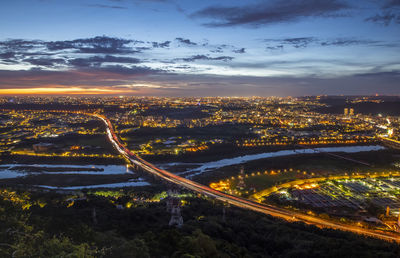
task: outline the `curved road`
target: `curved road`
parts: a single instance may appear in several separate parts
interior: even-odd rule
[[[144,160],[126,148],[119,140],[109,119],[104,116],[96,114],[90,114],[104,121],[107,128],[107,135],[110,141],[117,150],[127,159],[134,164],[140,167],[144,170],[165,180],[202,194],[206,195],[242,208],[252,210],[284,219],[288,221],[298,221],[324,228],[329,228],[348,231],[389,241],[393,241],[400,242],[400,235],[394,233],[363,228],[355,226],[347,225],[327,220],[293,211],[286,210],[278,207],[262,204],[243,198],[227,194],[213,189],[185,178],[181,177],[162,169],[158,168],[152,164]]]

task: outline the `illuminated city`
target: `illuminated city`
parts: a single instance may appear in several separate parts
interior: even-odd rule
[[[398,30],[400,19],[400,2],[393,0],[378,1],[320,0],[285,1],[281,0],[261,1],[105,0],[59,1],[22,0],[2,4],[0,9],[2,29],[0,40],[0,257],[293,257],[400,257],[400,40]]]

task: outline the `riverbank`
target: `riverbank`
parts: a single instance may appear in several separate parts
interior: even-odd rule
[[[229,166],[247,163],[248,162],[262,159],[288,156],[305,155],[309,154],[338,153],[340,152],[345,153],[349,153],[366,152],[384,150],[385,147],[378,145],[369,145],[367,146],[351,146],[329,147],[302,149],[282,150],[278,151],[244,155],[202,163],[189,163],[179,162],[159,164],[162,168],[169,170],[170,169],[176,172],[175,168],[178,167],[181,171],[183,167],[187,166],[189,168],[181,172],[176,173],[183,176],[192,177],[197,176],[210,171],[224,167]]]

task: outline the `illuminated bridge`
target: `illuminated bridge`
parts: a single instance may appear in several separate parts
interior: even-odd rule
[[[391,148],[396,149],[400,149],[400,141],[399,141],[392,139],[384,137],[379,137],[379,138],[384,145]]]

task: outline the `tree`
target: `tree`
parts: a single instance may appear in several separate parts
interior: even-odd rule
[[[148,258],[150,257],[149,250],[144,240],[137,238],[134,239],[129,241],[124,242],[121,246],[112,249],[110,257],[117,257],[138,258]]]
[[[194,255],[196,257],[219,257],[215,242],[209,236],[205,234],[198,229],[193,232],[191,236],[186,236],[180,241],[179,246],[180,254],[190,255]],[[179,252],[174,254],[175,258]]]

